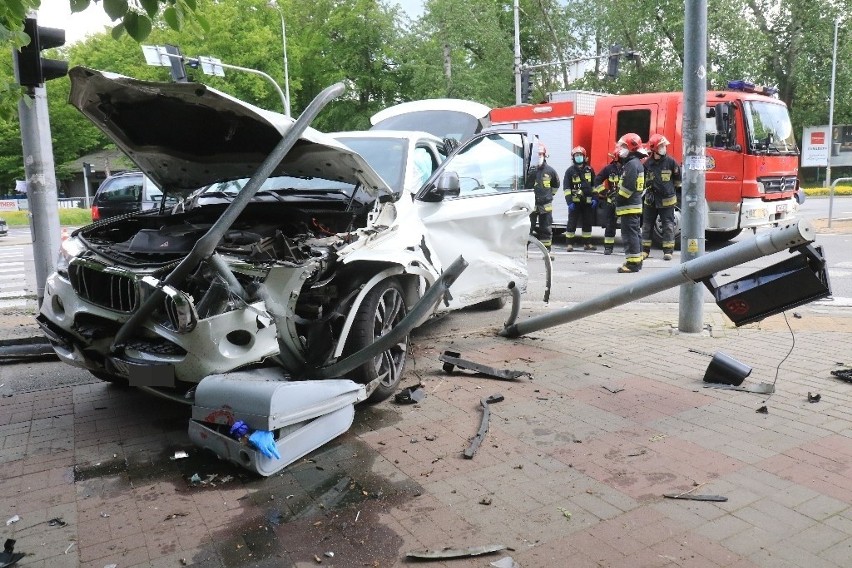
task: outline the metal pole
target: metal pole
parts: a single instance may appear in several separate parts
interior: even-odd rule
[[[285,19],[283,13],[278,5],[276,4],[281,19],[283,52],[283,59],[285,83],[285,94],[286,98],[285,111],[287,117],[291,116],[290,96],[289,85],[289,76],[287,52],[286,33]]]
[[[832,66],[829,105],[828,145],[827,152],[826,174],[825,187],[833,187],[831,184],[831,160],[834,142],[833,132],[834,99],[835,87],[838,29],[841,20],[838,17],[835,21],[834,32]]]
[[[839,182],[847,182],[852,181],[852,177],[840,177],[833,181],[830,187],[829,198],[828,224],[828,228],[832,227],[833,208],[833,204],[836,186]]]
[[[85,199],[84,204],[84,208],[90,208],[89,186],[88,173],[88,169],[87,164],[84,163],[83,168],[83,174],[84,196]]]
[[[19,100],[18,107],[25,172],[27,183],[27,193],[35,269],[38,305],[42,304],[46,279],[55,269],[55,263],[60,244],[60,231],[57,193],[49,119],[45,87],[36,87]],[[28,96],[32,99],[29,104],[24,100]]]
[[[707,0],[687,0],[685,6],[684,43],[684,69],[683,73],[684,91],[683,132],[683,177],[681,201],[681,262],[686,263],[705,254],[705,182],[706,160],[705,151],[706,75]],[[696,333],[701,331],[703,323],[703,287],[693,282],[687,282],[681,286],[679,293],[679,319],[678,328],[681,332]]]
[[[521,52],[520,43],[519,20],[519,0],[514,0],[513,5],[514,29],[514,64],[515,86],[515,104],[517,105],[521,104]]]
[[[748,240],[739,242],[631,283],[571,307],[558,310],[508,326],[499,334],[508,337],[514,337],[570,322],[643,298],[688,282],[700,282],[716,273],[762,257],[812,242],[817,238],[814,228],[807,220],[801,219],[760,234]]]

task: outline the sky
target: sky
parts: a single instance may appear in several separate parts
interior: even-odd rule
[[[39,25],[49,27],[66,29],[66,44],[71,44],[84,39],[88,36],[103,31],[106,26],[112,25],[101,4],[93,1],[87,9],[81,13],[71,14],[69,0],[41,0],[41,6],[37,15]],[[422,14],[424,0],[396,0],[403,10],[407,12],[411,18],[415,18]]]

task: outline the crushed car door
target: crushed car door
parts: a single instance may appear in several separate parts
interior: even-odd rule
[[[428,241],[445,268],[461,254],[470,265],[451,288],[452,299],[449,306],[442,305],[441,309],[454,309],[479,303],[505,295],[509,283],[514,282],[523,292],[527,279],[527,243],[530,225],[529,216],[534,204],[533,191],[525,189],[525,168],[524,135],[515,131],[480,134],[466,143],[448,158],[418,193],[416,203],[421,218],[426,228]],[[449,175],[458,178],[457,190],[442,191],[440,181]]]

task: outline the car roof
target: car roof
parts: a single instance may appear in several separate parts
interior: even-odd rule
[[[430,133],[423,131],[395,130],[372,130],[368,131],[345,131],[328,133],[335,139],[348,138],[389,138],[412,139],[427,139],[439,144],[443,142],[440,138]]]
[[[480,119],[487,116],[491,109],[486,105],[473,101],[460,99],[444,98],[436,98],[400,103],[382,110],[376,113],[370,118],[370,122],[374,125],[389,118],[409,113],[435,110],[439,110],[460,112],[471,115],[475,118]]]
[[[295,122],[293,118],[262,109],[202,84],[145,81],[83,67],[74,67],[69,72],[71,83],[70,103],[77,108],[110,138],[155,184],[171,193],[187,193],[216,182],[251,177]],[[373,194],[391,192],[385,183],[359,155],[333,138],[309,127],[271,174],[324,178],[349,183],[361,182],[365,190]]]

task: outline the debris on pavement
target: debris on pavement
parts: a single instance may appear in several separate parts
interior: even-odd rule
[[[417,404],[425,398],[426,394],[421,385],[416,385],[418,386],[405,388],[396,394],[394,398],[395,402],[399,404]]]
[[[19,522],[21,520],[19,516],[17,514],[12,517],[8,519],[7,518],[6,525],[8,526],[15,523]]]
[[[48,521],[48,525],[51,526],[56,526],[63,527],[67,526],[67,523],[60,518],[58,516],[57,518],[53,518]]]
[[[499,369],[460,358],[460,353],[446,350],[438,359],[444,363],[442,368],[447,373],[452,373],[457,366],[460,369],[472,371],[502,380],[513,380],[523,376],[530,376],[530,372],[504,369]]]
[[[492,499],[489,497],[484,497],[480,499],[479,504],[483,505],[488,506],[492,504]]]
[[[499,402],[504,400],[504,396],[498,393],[489,396],[480,400],[480,403],[483,409],[481,421],[479,429],[468,448],[464,452],[464,457],[468,459],[472,459],[477,451],[489,429],[490,412],[489,408],[489,404]]]
[[[567,520],[570,520],[572,516],[572,513],[566,509],[562,507],[557,508]]]
[[[677,499],[701,501],[724,502],[728,501],[728,498],[720,495],[702,494],[694,494],[682,493],[680,494],[668,493],[663,496],[672,499]]]
[[[843,381],[848,382],[852,382],[852,369],[840,369],[829,372],[834,376]]]
[[[9,538],[5,542],[3,551],[0,555],[0,568],[4,568],[12,566],[26,555],[23,553],[14,553],[14,547],[17,540]]]
[[[189,454],[185,451],[176,451],[172,457],[169,459],[174,460],[189,458]]]
[[[480,546],[456,549],[448,547],[440,550],[431,550],[427,549],[418,551],[411,551],[406,553],[406,557],[410,558],[431,559],[446,559],[470,557],[501,551],[507,548],[506,545],[498,544]]]
[[[757,413],[766,414],[768,414],[768,409],[766,405],[762,406],[756,410]]]
[[[620,387],[614,387],[606,385],[601,385],[604,389],[614,394],[625,390],[624,388]]]
[[[808,392],[807,395],[807,401],[810,403],[816,403],[820,401],[822,396],[818,393],[814,393]]]
[[[495,561],[490,563],[490,566],[497,568],[520,568],[520,566],[511,556],[507,556]]]

